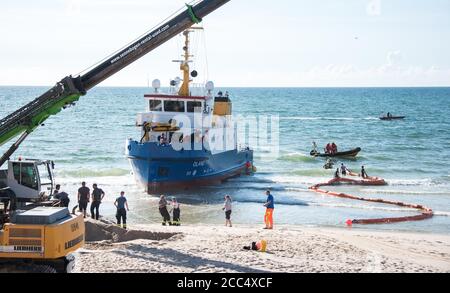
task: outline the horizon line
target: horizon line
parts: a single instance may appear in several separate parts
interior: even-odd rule
[[[441,85],[419,86],[421,85],[415,86],[380,86],[218,86],[215,88],[244,88],[253,89],[257,88],[262,89],[277,89],[275,88],[284,89],[288,89],[286,88],[295,89],[354,89],[371,88],[375,89],[392,88],[438,88],[450,88],[450,84],[448,85]],[[24,87],[33,88],[31,87],[40,88],[51,88],[55,85],[1,85],[0,83],[0,87],[4,88],[9,87]],[[143,88],[152,89],[152,87],[144,86],[130,86],[113,85],[109,86],[97,86],[92,89],[99,88]],[[165,89],[170,87],[161,87]]]

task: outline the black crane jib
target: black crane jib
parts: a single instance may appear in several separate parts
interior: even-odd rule
[[[87,73],[80,77],[85,90],[90,89],[121,70],[140,58],[190,27],[209,14],[231,0],[205,0],[193,7],[190,7],[179,15],[165,23],[153,31],[149,33],[126,48],[113,56]]]

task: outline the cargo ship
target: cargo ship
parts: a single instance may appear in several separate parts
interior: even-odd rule
[[[190,68],[193,56],[190,50],[190,34],[194,32],[196,28],[192,28],[183,32],[184,42],[182,60],[173,61],[179,63],[183,78],[172,79],[167,93],[162,93],[160,80],[154,80],[152,84],[153,92],[144,96],[146,103],[146,112],[138,114],[136,124],[140,131],[140,139],[128,139],[126,143],[126,155],[130,163],[136,180],[150,194],[156,194],[170,190],[184,190],[204,186],[220,184],[229,179],[252,173],[255,169],[253,165],[253,150],[249,147],[238,144],[237,125],[232,116],[232,102],[228,93],[215,92],[214,83],[209,81],[201,85],[193,85],[193,79],[198,76],[198,72]]]

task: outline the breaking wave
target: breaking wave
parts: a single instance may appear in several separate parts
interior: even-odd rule
[[[347,117],[303,117],[301,116],[297,117],[293,116],[295,117],[280,117],[280,120],[284,120],[311,121],[346,121],[365,120],[379,120],[379,118],[377,117],[363,117],[359,118]]]
[[[280,156],[279,160],[283,161],[296,162],[301,162],[310,163],[318,161],[313,157],[309,155],[296,152],[294,153],[292,153]]]
[[[123,176],[128,175],[130,174],[130,170],[118,168],[104,169],[96,170],[81,168],[83,169],[70,170],[66,170],[58,171],[57,175],[60,177],[70,177],[81,178],[102,177]]]

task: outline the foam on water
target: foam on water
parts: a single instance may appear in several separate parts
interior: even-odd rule
[[[129,169],[116,168],[106,169],[100,169],[98,170],[82,168],[81,169],[71,170],[65,170],[57,171],[57,173],[58,177],[65,178],[80,178],[103,177],[117,177],[131,174]]]
[[[308,154],[305,154],[297,152],[293,152],[285,155],[281,155],[278,160],[294,162],[299,162],[312,163],[317,161],[316,158],[315,158]]]

